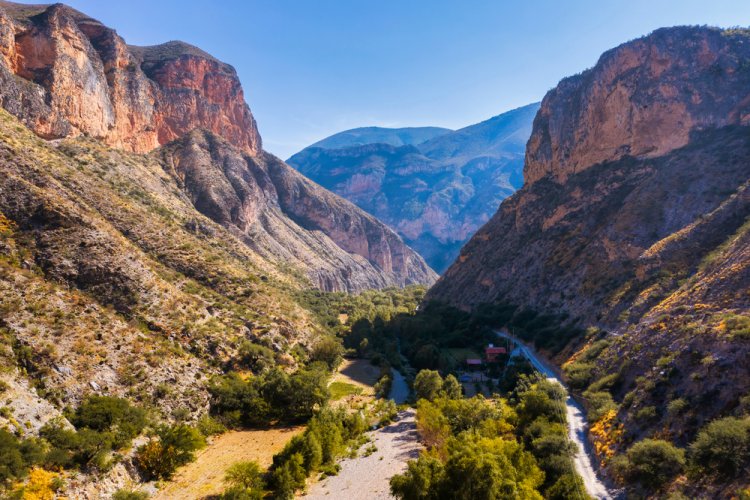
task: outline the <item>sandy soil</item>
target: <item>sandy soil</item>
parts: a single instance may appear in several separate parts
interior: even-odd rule
[[[312,485],[308,493],[303,498],[313,500],[332,500],[336,499],[359,500],[372,500],[391,499],[389,488],[389,478],[405,470],[407,461],[418,457],[421,446],[418,442],[418,436],[415,423],[415,410],[411,409],[399,413],[397,422],[368,434],[377,448],[375,452],[368,456],[362,456],[364,450],[370,445],[365,445],[360,451],[360,456],[353,459],[346,459],[340,462],[341,470],[337,476],[330,477]]]
[[[380,373],[380,369],[369,362],[369,360],[361,359],[345,359],[340,366],[338,371],[334,376],[331,381],[338,381],[352,384],[363,389],[362,395],[374,395],[373,387],[377,380]]]
[[[255,460],[264,468],[271,464],[273,455],[280,451],[293,436],[303,431],[305,427],[278,428],[265,430],[231,431],[216,437],[208,447],[199,453],[195,461],[179,469],[173,480],[165,484],[153,498],[161,500],[182,499],[186,500],[199,499],[220,493],[224,490],[223,477],[228,467],[239,461]]]

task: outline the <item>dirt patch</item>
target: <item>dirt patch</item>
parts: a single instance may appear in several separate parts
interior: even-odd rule
[[[198,455],[196,460],[180,469],[172,481],[165,484],[153,498],[161,500],[186,499],[199,499],[220,493],[224,490],[223,480],[225,472],[233,463],[240,461],[255,460],[263,467],[270,466],[273,455],[279,452],[290,439],[303,431],[304,427],[297,427],[262,430],[232,431],[216,437],[210,445]]]
[[[358,359],[352,360],[347,359],[342,362],[339,370],[333,378],[331,382],[342,382],[352,384],[361,388],[363,395],[374,395],[374,391],[373,387],[376,383],[380,374],[380,369],[369,362],[369,360]]]

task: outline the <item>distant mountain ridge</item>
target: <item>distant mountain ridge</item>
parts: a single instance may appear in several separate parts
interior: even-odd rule
[[[414,145],[439,137],[451,132],[451,129],[436,127],[415,127],[395,128],[373,127],[361,127],[340,132],[323,139],[309,146],[327,149],[338,149],[377,143],[388,144],[393,146]]]
[[[534,103],[499,115],[477,124],[454,131],[436,128],[388,129],[373,127],[345,131],[318,142],[291,157],[288,163],[316,182],[349,200],[389,225],[437,271],[441,272],[455,259],[461,247],[476,230],[494,214],[501,201],[521,186],[524,150],[539,103]],[[416,140],[431,134],[436,134],[422,142]],[[372,142],[360,144],[364,139]]]

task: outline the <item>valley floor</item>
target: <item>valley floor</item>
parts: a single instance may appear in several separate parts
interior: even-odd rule
[[[372,500],[391,499],[389,479],[405,470],[407,462],[418,457],[421,446],[418,441],[414,408],[399,412],[396,422],[368,434],[377,450],[368,456],[362,452],[371,445],[366,445],[361,449],[357,458],[340,461],[341,469],[338,475],[323,480],[312,485],[305,499],[314,500],[346,498],[352,500]]]

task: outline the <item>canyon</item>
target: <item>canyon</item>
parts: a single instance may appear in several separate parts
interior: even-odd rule
[[[373,127],[345,131],[313,144],[288,159],[288,163],[309,178],[345,198],[389,225],[437,271],[442,272],[455,260],[461,247],[495,212],[501,201],[521,187],[524,151],[539,104],[531,104],[455,131],[437,128],[388,129]]]

